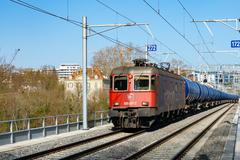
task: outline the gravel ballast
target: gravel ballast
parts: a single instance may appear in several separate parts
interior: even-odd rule
[[[86,139],[100,135],[102,135],[108,133],[113,132],[112,129],[113,125],[112,124],[108,124],[108,125],[97,127],[87,130],[83,130],[75,131],[58,135],[51,136],[44,138],[37,139],[24,142],[21,142],[10,145],[1,146],[0,151],[0,160],[5,159],[9,160],[10,159],[14,159],[28,155],[47,150],[61,146],[71,143]]]
[[[190,152],[186,155],[184,159],[207,159],[216,160],[221,159],[224,149],[225,144],[228,139],[228,135],[232,125],[233,118],[235,114],[237,108],[237,104],[235,108],[234,106],[229,113],[207,134],[209,134],[207,138],[201,140],[203,141],[199,141],[199,145],[196,145],[195,148],[192,149],[192,152]]]
[[[227,104],[215,108],[197,114],[186,118],[180,121],[172,123],[166,126],[149,131],[127,140],[110,147],[101,150],[92,154],[81,158],[82,159],[100,159],[104,160],[109,159],[123,159],[142,149],[144,147],[174,132],[180,128],[189,124],[198,119],[227,105]],[[17,148],[2,151],[0,147],[0,159],[13,159],[32,154],[38,152],[51,149],[60,146],[79,141],[100,135],[108,133],[113,132],[112,125],[107,125],[105,126],[98,127],[88,130],[80,131],[76,134],[69,136],[52,136],[51,140],[42,142],[41,142],[40,138],[38,143],[16,147]],[[92,145],[80,146],[75,147],[72,149],[63,151],[59,154],[50,155],[42,159],[58,159],[66,156],[71,154],[71,152],[77,152],[82,151],[87,148],[90,148],[95,145],[101,144],[114,139],[109,138],[106,137],[106,139],[102,139],[97,142],[93,142]],[[216,131],[215,135],[213,134],[216,138],[220,140],[223,138],[220,136],[228,136],[228,132],[230,127],[228,125],[232,122],[231,119],[234,114],[236,110],[232,109],[230,113],[226,116],[221,124]],[[212,147],[215,143],[219,143],[216,152],[211,155],[219,154],[221,148],[223,151],[225,141],[220,142],[215,139],[211,141],[202,142],[201,149],[195,150],[194,156],[197,155],[196,159],[203,154],[208,153],[201,150],[210,150],[205,147],[216,149]],[[119,137],[124,136],[131,133],[121,133]],[[163,153],[164,154],[171,153],[167,148]],[[187,140],[189,137],[187,133],[186,132],[185,137]],[[172,148],[177,147],[177,143],[176,146],[173,142]],[[186,159],[190,158],[191,160],[193,157],[191,153],[191,157],[186,157]],[[149,156],[150,159],[154,158],[153,156]],[[179,142],[179,144],[184,143],[184,139],[183,142]],[[211,135],[209,138],[213,138]],[[45,138],[41,139],[45,141]]]
[[[144,147],[154,142],[159,139],[160,139],[169,134],[188,124],[189,124],[197,119],[198,119],[220,108],[220,107],[217,107],[212,109],[187,118],[182,120],[178,122],[173,123],[167,126],[160,129],[147,132],[144,134],[129,140],[123,142],[116,145],[100,151],[85,157],[81,158],[82,159],[99,159],[103,160],[110,159],[123,159],[140,150]],[[221,107],[222,107],[226,105],[222,105]]]

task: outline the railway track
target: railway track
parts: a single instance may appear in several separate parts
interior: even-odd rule
[[[234,105],[234,104],[230,106],[232,107],[230,107],[219,116],[211,123],[201,132],[193,139],[183,148],[182,149],[182,150],[175,155],[173,159],[180,159],[184,157],[192,148],[195,144],[197,144],[206,133],[221,119]]]
[[[132,141],[133,140],[135,141],[140,138],[141,140],[141,135],[147,137],[144,133],[148,131],[144,130],[139,130],[136,132],[123,132],[122,130],[118,130],[113,132],[101,135],[91,138],[76,142],[66,145],[52,149],[19,158],[20,159],[79,159],[83,158],[87,159],[93,155],[98,155],[100,150],[106,154],[115,154],[113,153],[103,151],[107,148],[109,151],[112,147],[117,148],[116,145],[124,143],[128,140]],[[181,159],[191,148],[211,127],[233,106],[227,105],[199,118],[195,121],[187,125],[183,125],[183,127],[179,128],[155,141],[149,142],[151,144],[139,148],[139,150],[133,152],[128,154],[122,153],[120,158],[128,159],[144,159],[144,156],[148,154],[159,146],[165,144],[175,137],[194,126],[215,114],[219,114],[219,112],[222,112],[213,122],[206,127],[202,133],[197,136],[199,138],[196,138],[189,143],[188,143],[186,147],[182,148],[180,152],[176,152],[173,159]]]
[[[150,144],[144,147],[140,150],[139,151],[132,154],[125,158],[123,158],[127,160],[138,159],[146,159],[147,157],[150,158],[150,157],[153,158],[153,155],[149,154],[151,155],[145,156],[155,149],[167,143],[171,140],[172,140],[179,135],[185,131],[190,129],[197,124],[209,117],[222,111],[223,112],[219,115],[209,124],[194,138],[178,152],[173,155],[172,154],[170,159],[181,159],[201,138],[202,137],[206,134],[217,121],[222,117],[231,109],[233,105],[226,105],[228,106],[219,109],[191,123],[190,124],[179,129],[170,134],[169,134]],[[157,159],[161,157],[156,158]],[[172,145],[174,144],[169,144]]]
[[[63,157],[65,158],[61,158],[62,160],[69,159],[76,159],[89,155],[98,151],[117,144],[127,140],[131,138],[133,138],[142,134],[146,132],[145,130],[140,130],[140,131],[132,133],[126,136],[119,138],[115,139],[117,140],[110,141],[106,143],[99,145],[95,147],[90,148],[81,152],[79,152],[72,154],[68,156]]]
[[[25,156],[17,159],[25,160],[26,159],[76,159],[91,154],[100,150],[111,146],[139,135],[144,133],[146,131],[144,130],[140,130],[136,132],[130,133],[122,132],[122,130],[118,130],[116,131],[95,137],[86,139],[78,142],[76,142],[66,145],[49,150],[48,150],[30,155]]]
[[[19,160],[34,159],[46,156],[47,155],[51,154],[64,150],[72,148],[76,146],[82,145],[88,143],[93,142],[91,141],[96,141],[100,139],[114,135],[120,132],[121,132],[121,130],[118,130],[108,133],[96,136],[97,137],[86,138],[88,139],[83,139],[83,140],[71,143],[61,146],[57,147],[47,150],[46,150],[32,154],[28,155],[18,158],[17,159]]]

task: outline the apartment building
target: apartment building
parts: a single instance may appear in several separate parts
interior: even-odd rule
[[[58,76],[58,78],[61,79],[67,79],[74,73],[80,70],[80,65],[76,64],[62,64],[56,69]]]

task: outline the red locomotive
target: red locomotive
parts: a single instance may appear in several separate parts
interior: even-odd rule
[[[132,128],[149,127],[155,121],[157,117],[169,117],[173,115],[176,115],[182,112],[187,108],[195,108],[201,106],[211,106],[229,101],[237,101],[239,96],[227,94],[222,92],[226,97],[209,98],[210,94],[214,94],[215,90],[195,82],[186,79],[180,76],[166,71],[170,68],[161,68],[154,64],[149,63],[144,59],[134,60],[135,66],[129,67],[119,67],[112,70],[110,81],[110,117],[115,127],[126,128]]]

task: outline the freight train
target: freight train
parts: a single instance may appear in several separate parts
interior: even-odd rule
[[[110,78],[110,90],[109,94],[110,100],[110,113],[109,111],[110,119],[116,128],[143,128],[150,127],[153,122],[157,119],[168,118],[186,113],[186,112],[204,109],[225,103],[236,103],[239,99],[238,95],[229,94],[199,83],[195,82],[173,73],[169,72],[169,66],[161,67],[159,65],[148,63],[146,59],[134,59],[135,66],[128,67],[124,66],[113,69]]]

